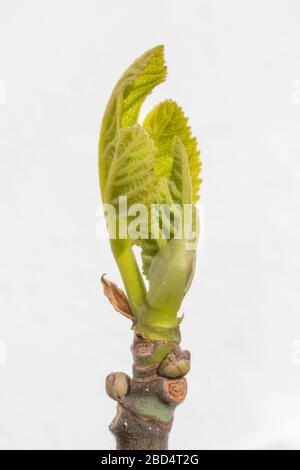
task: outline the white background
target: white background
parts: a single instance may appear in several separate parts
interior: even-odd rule
[[[300,304],[299,300],[300,116],[300,3],[296,0],[188,0],[32,1],[0,0],[0,76],[2,91],[0,110],[0,201],[1,209],[0,290],[0,448],[109,449],[115,445],[107,427],[115,413],[115,403],[105,396],[103,385],[106,374],[113,370],[131,371],[129,323],[112,310],[102,294],[99,281],[102,272],[120,284],[120,279],[106,240],[97,239],[99,196],[97,168],[97,149],[100,120],[113,85],[132,60],[156,44],[165,44],[169,74],[167,82],[156,90],[142,109],[142,116],[158,101],[171,97],[184,107],[201,147],[203,164],[202,213],[203,235],[195,280],[184,304],[183,344],[192,351],[193,366],[189,378],[189,397],[177,411],[171,442],[172,449],[300,448]]]

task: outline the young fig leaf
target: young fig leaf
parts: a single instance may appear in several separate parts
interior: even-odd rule
[[[102,122],[99,146],[99,163],[100,181],[102,194],[104,193],[107,174],[107,166],[105,160],[111,155],[111,151],[110,147],[119,129],[132,126],[136,124],[141,106],[147,96],[150,94],[154,87],[165,80],[167,71],[164,58],[164,49],[162,45],[149,50],[136,60],[132,64],[125,72],[121,78],[116,84],[106,108]]]
[[[108,166],[108,172],[104,196],[104,201],[117,206],[120,196],[126,196],[128,204],[139,203],[147,204],[151,196],[154,192],[154,158],[156,151],[155,145],[143,128],[137,125],[119,130],[112,146],[113,150],[107,162]]]
[[[157,105],[146,117],[144,121],[143,126],[154,141],[158,150],[155,167],[156,171],[159,176],[165,176],[169,177],[173,162],[173,142],[175,135],[180,138],[185,148],[188,158],[191,176],[193,192],[193,203],[199,199],[199,190],[201,181],[199,177],[201,166],[199,157],[200,153],[197,144],[197,140],[192,136],[190,128],[188,124],[188,120],[180,106],[175,102],[171,100],[166,100]]]

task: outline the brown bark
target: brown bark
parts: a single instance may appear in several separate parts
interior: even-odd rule
[[[159,423],[134,414],[120,405],[118,405],[117,414],[110,426],[111,432],[115,435],[116,441],[116,446],[117,450],[166,450],[168,447],[168,442],[170,427],[168,426],[165,428]]]
[[[189,363],[190,357],[188,351],[183,351],[176,345],[172,345],[159,342],[145,341],[142,337],[135,336],[132,348],[134,361],[133,368],[133,377],[131,381],[126,374],[120,373],[110,374],[107,379],[107,393],[118,402],[116,415],[110,426],[110,430],[115,436],[118,450],[168,450],[168,440],[170,431],[172,427],[174,411],[177,405],[183,401],[187,392],[187,382],[183,376],[189,369]]]

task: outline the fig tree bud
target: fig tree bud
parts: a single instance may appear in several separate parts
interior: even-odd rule
[[[109,397],[114,400],[118,401],[125,397],[128,394],[130,386],[130,377],[126,374],[122,372],[115,372],[108,375],[106,379],[106,391]]]
[[[187,351],[183,351],[179,348],[175,348],[172,353],[168,355],[166,359],[162,361],[158,369],[159,376],[160,375],[171,379],[180,378],[184,376],[189,372],[190,368],[190,353]]]

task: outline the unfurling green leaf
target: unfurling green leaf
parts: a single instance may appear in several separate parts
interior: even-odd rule
[[[136,124],[141,106],[147,96],[150,94],[154,87],[165,80],[167,72],[164,59],[164,50],[163,46],[158,46],[143,54],[141,57],[134,61],[130,67],[125,72],[121,78],[117,83],[113,91],[105,111],[102,123],[99,147],[99,165],[101,189],[103,195],[105,188],[105,184],[107,176],[107,166],[105,160],[111,153],[110,147],[119,129],[132,126]]]
[[[176,228],[179,227],[184,238],[184,224],[188,222],[184,218],[185,205],[192,204],[192,184],[188,156],[185,148],[180,138],[175,136],[172,143],[170,158],[172,159],[169,178],[162,177],[161,181],[158,204],[163,204],[159,219],[159,225],[163,235],[165,226],[164,219],[164,214],[163,210],[166,206],[171,209],[172,217],[167,219],[169,224],[171,221],[170,230],[170,234],[169,238],[173,238],[176,232]],[[148,277],[149,269],[153,259],[164,243],[159,240],[153,239],[149,239],[141,241],[143,269],[143,273]],[[197,223],[194,219],[196,214],[191,205],[192,211],[189,215],[191,216],[191,225],[190,232]]]
[[[169,187],[173,202],[184,206],[184,204],[192,204],[192,187],[191,174],[189,164],[188,156],[185,148],[181,140],[178,136],[174,136],[172,151],[173,157],[173,163],[169,179]]]
[[[188,158],[191,176],[193,193],[193,203],[199,199],[199,190],[201,181],[199,177],[201,166],[199,155],[200,155],[195,137],[192,136],[187,117],[185,117],[183,110],[173,100],[166,100],[156,106],[147,116],[143,124],[143,126],[154,141],[158,150],[155,167],[158,175],[161,176],[169,177],[173,163],[173,151],[174,137],[178,136],[182,142],[187,154]]]
[[[128,204],[139,203],[147,205],[154,191],[154,158],[156,150],[154,143],[140,126],[136,125],[135,126],[119,130],[106,160],[107,170],[107,177],[104,195],[104,202],[117,205],[120,196],[126,196]]]
[[[156,240],[147,241],[143,241],[142,246],[142,255],[144,272],[147,272],[149,283],[149,289],[146,300],[151,310],[163,311],[167,319],[178,311],[185,295],[190,286],[194,274],[196,255],[195,248],[191,250],[187,249],[187,244],[185,228],[188,228],[190,232],[195,224],[193,219],[197,212],[194,210],[190,213],[191,219],[186,222],[184,208],[186,204],[191,206],[192,196],[191,176],[186,152],[180,138],[175,136],[172,148],[173,162],[168,182],[169,188],[169,196],[175,206],[173,216],[174,230],[177,224],[177,218],[180,218],[181,235],[180,239],[173,238],[165,243],[166,244],[160,247]],[[181,210],[178,215],[176,212],[176,207]],[[185,227],[185,224],[190,224],[192,227]]]

